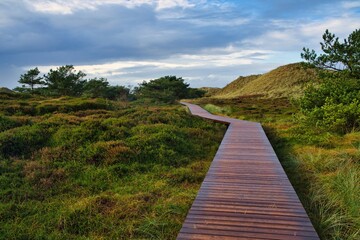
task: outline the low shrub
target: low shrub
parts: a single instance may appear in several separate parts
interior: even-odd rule
[[[207,104],[204,106],[204,110],[205,109],[211,113],[215,114],[230,115],[231,115],[232,111],[230,107],[226,106],[228,107],[221,107],[211,104]]]
[[[30,126],[24,126],[16,128],[11,129],[0,133],[0,153],[5,156],[15,156],[30,155],[33,151],[42,147],[46,145],[49,137],[49,132],[44,128],[38,125],[34,125]]]
[[[110,141],[104,142],[100,141],[93,144],[88,145],[85,147],[79,149],[81,157],[84,160],[88,163],[98,165],[102,164],[105,165],[110,165],[114,164],[118,162],[123,163],[131,161],[134,155],[133,151],[121,141]]]
[[[15,121],[9,118],[10,117],[2,116],[0,114],[0,132],[2,132],[18,126],[18,123]]]
[[[137,160],[143,162],[154,162],[167,165],[178,166],[185,163],[189,160],[183,157],[190,153],[193,148],[189,141],[186,140],[188,136],[179,128],[173,125],[159,124],[155,124],[153,125],[141,125],[132,129],[133,136],[128,139],[128,145],[137,152]]]
[[[359,128],[360,126],[360,81],[356,79],[327,78],[319,86],[311,86],[305,90],[304,96],[299,99],[299,103],[301,111],[306,117],[306,123],[310,125],[314,125],[333,132],[346,133]]]
[[[51,142],[52,146],[60,146],[77,147],[83,144],[89,143],[97,140],[99,135],[101,131],[100,122],[96,121],[85,121],[80,124],[80,126],[62,126],[52,135]]]

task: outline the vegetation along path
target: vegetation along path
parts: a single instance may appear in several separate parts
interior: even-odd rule
[[[192,114],[219,122],[228,124],[228,129],[218,150],[196,198],[188,214],[177,239],[319,239],[300,201],[286,175],[272,147],[259,123],[251,122],[213,115],[196,105],[187,103],[182,104],[188,106]]]

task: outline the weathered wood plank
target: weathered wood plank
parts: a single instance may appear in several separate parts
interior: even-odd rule
[[[196,105],[183,103],[188,106],[192,114],[218,122],[228,124],[228,128],[194,202],[189,212],[177,239],[319,239],[306,213],[278,159],[260,124],[251,122],[213,115]]]

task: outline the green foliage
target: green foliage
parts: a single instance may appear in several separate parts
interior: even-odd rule
[[[83,95],[94,98],[103,97],[106,93],[107,89],[109,86],[107,79],[103,78],[95,78],[87,81],[84,86],[84,90]]]
[[[137,156],[137,160],[141,162],[154,162],[164,164],[162,165],[179,166],[188,163],[190,159],[177,156],[179,152],[189,156],[194,149],[191,145],[192,141],[188,141],[189,135],[185,132],[175,126],[162,124],[153,124],[148,126],[139,126],[132,129],[133,136],[128,140],[131,148],[138,152]]]
[[[86,128],[86,126],[76,126],[78,127],[72,126],[73,127],[67,126],[63,126],[58,129],[58,131],[52,136],[51,141],[51,145],[56,146],[69,147],[82,145],[87,143],[92,142],[96,139],[97,132],[96,131],[97,129]]]
[[[41,80],[44,78],[37,76],[41,73],[40,72],[37,67],[36,68],[28,70],[28,72],[24,74],[21,75],[19,80],[18,82],[22,84],[29,85],[32,92],[34,90],[34,86],[43,84],[45,83]]]
[[[87,163],[91,163],[97,165],[113,165],[116,163],[128,163],[130,159],[134,159],[135,153],[133,149],[129,147],[122,141],[116,140],[118,141],[100,141],[93,143],[95,144],[90,144],[83,148],[79,150],[82,157]]]
[[[148,82],[144,82],[139,85],[134,91],[137,98],[142,99],[150,99],[156,102],[169,103],[173,103],[177,100],[185,98],[192,98],[204,96],[205,92],[203,91],[189,88],[189,84],[185,83],[183,79],[175,76],[166,76],[158,79],[152,80]]]
[[[231,115],[232,112],[231,107],[227,107],[223,108],[212,104],[206,104],[204,107],[204,109],[214,114],[225,115]]]
[[[323,36],[323,43],[320,43],[322,48],[323,54],[317,55],[314,50],[311,51],[307,48],[303,48],[303,52],[300,56],[311,64],[310,65],[324,69],[328,69],[342,72],[345,76],[349,76],[352,78],[360,79],[360,29],[356,29],[345,39],[343,43],[340,43],[338,37],[326,30]]]
[[[0,114],[0,132],[3,132],[4,131],[15,127],[18,126],[17,122],[8,117],[4,116],[1,116]]]
[[[103,97],[112,100],[117,100],[122,101],[131,100],[132,96],[130,96],[130,89],[126,87],[122,86],[109,86],[105,91]]]
[[[314,50],[305,49],[301,55],[311,66],[334,71],[324,71],[322,75],[322,81],[316,86],[312,85],[308,87],[304,94],[299,101],[301,111],[305,116],[305,122],[311,125],[315,125],[330,131],[341,133],[346,133],[360,128],[360,59],[360,30],[356,30],[349,35],[348,39],[344,39],[344,43],[340,43],[338,38],[327,30],[323,36],[324,43],[320,43],[324,53],[318,56]]]
[[[130,89],[123,86],[110,86],[106,78],[95,78],[89,80],[85,82],[83,96],[94,98],[106,98],[112,100],[119,100],[123,101],[128,100],[130,91]]]
[[[32,98],[25,101],[13,99],[1,100],[0,111],[4,112],[10,105],[20,111],[6,111],[8,116],[0,115],[0,239],[132,239],[172,239],[176,236],[193,201],[223,135],[226,126],[199,119],[187,114],[182,106],[143,106],[106,100],[64,97],[55,99],[40,99]],[[40,115],[23,115],[25,107]],[[107,104],[113,107],[99,108],[99,104]]]
[[[24,126],[16,128],[11,129],[0,133],[0,153],[4,156],[15,156],[30,155],[32,151],[36,150],[42,147],[47,143],[48,137],[49,132],[43,127],[39,125],[34,125],[32,126]]]
[[[7,115],[29,115],[34,116],[39,115],[43,115],[56,112],[59,113],[66,113],[79,111],[92,110],[111,110],[120,107],[119,104],[103,99],[96,99],[74,98],[66,97],[68,98],[60,98],[49,100],[41,100],[33,99],[25,101],[19,101],[15,99],[7,100],[0,100],[0,103],[7,103],[5,104],[0,104],[0,113]]]
[[[55,70],[50,69],[50,72],[44,76],[45,82],[47,86],[49,94],[57,96],[80,96],[83,90],[85,82],[86,81],[82,79],[87,75],[80,71],[76,72],[73,65],[68,65],[59,67]]]
[[[0,87],[0,94],[2,94],[6,95],[6,94],[10,95],[14,94],[14,91],[11,90],[5,87]]]
[[[190,99],[203,97],[207,91],[206,91],[202,89],[193,88],[189,88],[188,90],[188,94],[187,94],[186,98]]]
[[[31,69],[25,74],[21,75],[19,83],[28,84],[31,88],[30,90],[23,85],[23,87],[17,87],[13,90],[18,91],[18,95],[25,96],[25,94],[29,94],[45,96],[81,96],[93,98],[104,98],[112,100],[119,100],[121,101],[128,100],[130,93],[130,89],[123,86],[110,86],[106,78],[96,78],[88,80],[82,79],[87,75],[80,71],[77,73],[72,65],[60,66],[55,70],[51,69],[49,73],[44,76],[45,81],[41,81],[44,78],[38,77],[39,72],[38,68]],[[38,84],[47,85],[44,87],[33,88]],[[5,93],[12,96],[14,94],[4,91],[0,93]]]

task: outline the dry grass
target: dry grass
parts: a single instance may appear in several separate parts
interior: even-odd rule
[[[282,66],[263,75],[253,75],[246,77],[240,77],[225,87],[213,96],[216,98],[235,98],[240,96],[255,95],[261,95],[265,97],[278,98],[291,96],[294,97],[300,96],[304,89],[304,87],[309,81],[316,80],[317,78],[315,70],[311,69],[304,69],[299,63]]]

